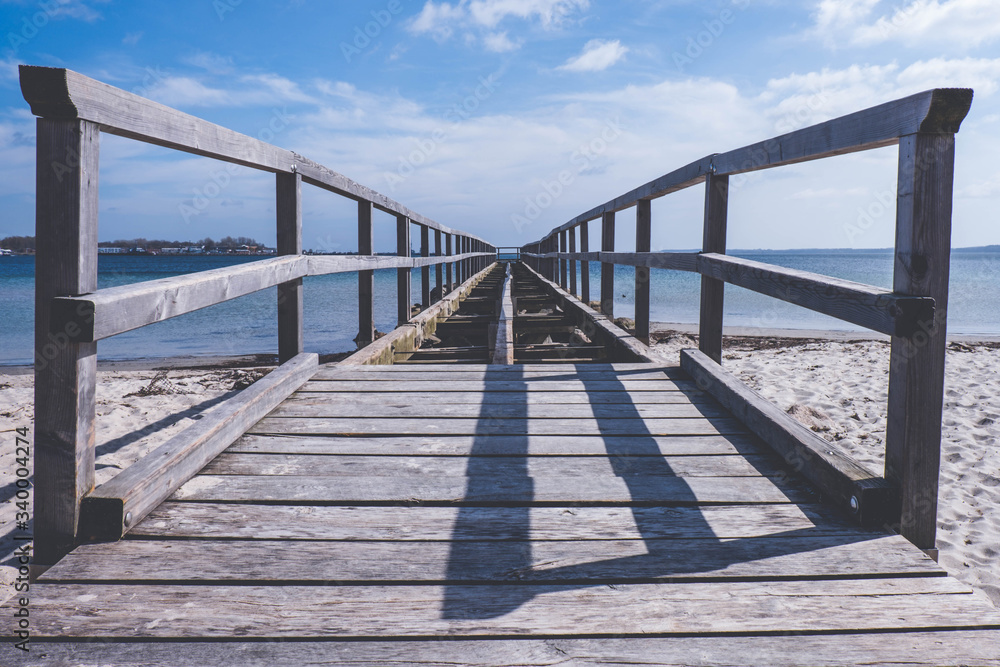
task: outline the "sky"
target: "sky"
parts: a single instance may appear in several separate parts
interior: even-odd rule
[[[1000,93],[1000,2],[989,0],[393,0],[338,2],[311,0],[130,0],[0,0],[0,237],[34,233],[34,118],[19,91],[17,64],[63,67],[307,156],[446,226],[474,233],[498,245],[526,244],[585,211],[691,161],[934,87],[972,87],[976,98],[957,138],[953,247],[1000,244]],[[274,244],[274,175],[102,134],[99,238],[105,240],[140,237],[185,240],[243,235]],[[892,147],[751,174],[732,188],[729,207],[729,248],[868,248],[893,246],[897,148]],[[304,248],[324,251],[356,250],[355,202],[304,185]],[[699,248],[704,190],[699,186],[653,201],[653,249]],[[394,219],[382,214],[376,218],[376,251],[393,250]],[[618,213],[617,248],[626,251],[634,241],[634,211]]]

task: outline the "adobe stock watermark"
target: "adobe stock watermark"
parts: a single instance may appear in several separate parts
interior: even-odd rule
[[[63,4],[58,0],[38,1],[39,10],[30,15],[24,15],[16,28],[7,33],[8,50],[7,55],[11,57],[15,56],[21,47],[31,40],[55,18]]]
[[[570,162],[574,168],[561,170],[552,180],[543,180],[542,189],[536,195],[525,198],[525,207],[522,213],[511,214],[511,221],[518,233],[539,218],[565,191],[590,165],[607,151],[609,145],[621,136],[622,132],[619,116],[607,121],[600,134],[578,148],[570,157]]]
[[[450,137],[449,131],[472,117],[473,113],[478,110],[482,103],[489,99],[500,85],[500,72],[495,72],[485,77],[479,77],[479,85],[459,103],[455,104],[445,112],[442,118],[448,125],[435,128],[428,137],[412,139],[416,146],[409,154],[398,156],[398,163],[394,172],[384,172],[383,176],[389,189],[393,192],[435,153],[440,145],[446,142]]]
[[[863,236],[883,218],[887,213],[895,213],[896,192],[891,189],[886,189],[876,193],[873,201],[866,206],[858,207],[856,221],[843,223],[843,230],[848,239],[848,243],[853,247],[858,239]]]
[[[209,180],[205,182],[203,186],[194,189],[194,195],[191,200],[186,200],[178,205],[178,210],[185,223],[190,223],[193,218],[198,216],[209,207],[211,201],[217,198],[231,185],[233,176],[242,168],[234,163],[227,163],[224,167],[212,171]],[[274,108],[269,122],[257,132],[257,139],[266,143],[272,142],[277,134],[283,131],[288,127],[290,119],[286,108],[280,109]]]
[[[220,22],[225,21],[226,15],[232,12],[243,3],[243,0],[213,0],[213,8],[215,11]]]
[[[384,9],[370,11],[373,20],[369,21],[362,26],[358,25],[354,27],[353,38],[350,43],[342,41],[340,45],[340,50],[347,63],[351,63],[353,57],[361,55],[393,20],[395,16],[403,11],[402,0],[390,0]]]
[[[737,15],[732,9],[723,9],[714,19],[702,21],[703,29],[693,35],[688,35],[684,52],[674,51],[672,55],[673,61],[678,70],[683,72],[685,66],[693,64],[707,50],[711,48],[717,39],[721,37],[729,26],[737,20]],[[737,10],[744,11],[750,4],[750,0],[733,0],[733,5]]]

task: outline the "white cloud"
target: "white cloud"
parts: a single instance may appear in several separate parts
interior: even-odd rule
[[[995,0],[908,0],[902,4],[888,0],[819,0],[814,15],[815,25],[810,34],[821,36],[829,46],[844,44],[866,46],[895,41],[911,46],[924,46],[930,43],[944,44],[964,50],[997,40],[1000,36],[1000,13]]]
[[[557,69],[569,71],[581,72],[602,71],[613,65],[624,57],[629,49],[621,45],[620,40],[608,41],[595,39],[586,43],[581,54],[570,59]]]
[[[136,45],[142,38],[145,32],[141,31],[134,32],[130,32],[125,35],[122,40],[122,43],[126,45]]]
[[[499,53],[516,50],[520,47],[520,43],[512,41],[508,36],[506,31],[497,33],[490,33],[483,38],[484,45],[488,51]]]
[[[168,106],[179,107],[237,107],[295,103],[311,103],[316,102],[313,97],[303,92],[296,83],[274,74],[256,74],[243,76],[237,80],[243,86],[227,88],[216,88],[192,76],[164,76],[143,92],[146,96]]]
[[[409,22],[407,29],[414,34],[426,34],[440,42],[446,41],[458,31],[462,31],[466,42],[474,43],[480,40],[488,50],[498,52],[515,50],[521,43],[508,37],[507,31],[496,30],[501,23],[512,18],[539,25],[544,29],[551,29],[560,25],[577,12],[589,9],[589,0],[462,0],[452,3],[428,0],[415,18]]]

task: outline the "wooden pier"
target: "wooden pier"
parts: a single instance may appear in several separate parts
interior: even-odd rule
[[[1000,611],[937,566],[927,508],[912,509],[937,487],[924,460],[936,442],[917,428],[941,414],[936,346],[944,337],[940,252],[923,234],[950,208],[951,183],[925,181],[950,174],[952,141],[972,96],[936,90],[691,165],[580,216],[504,262],[490,243],[436,223],[322,166],[68,71],[24,67],[21,84],[39,119],[39,228],[80,242],[69,249],[40,243],[39,250],[37,416],[52,422],[36,432],[36,575],[30,589],[30,653],[12,655],[17,665],[639,664],[682,665],[1000,664]],[[96,134],[105,131],[275,172],[280,257],[239,267],[96,291]],[[93,398],[96,340],[271,286],[278,286],[280,367],[105,484],[93,488]],[[895,143],[944,145],[908,174],[901,267],[894,292],[725,257],[727,174]],[[719,365],[723,283],[738,284],[893,333],[895,383],[890,386],[891,467],[885,476],[870,472],[740,384]],[[589,307],[589,261],[701,272],[704,279],[700,350],[687,350],[673,363],[658,362],[648,349],[648,279],[638,293],[635,331],[615,327],[608,271],[602,270],[600,313]],[[301,280],[340,270],[358,272],[360,341],[373,340],[371,270],[397,268],[399,327],[340,363],[319,366],[316,355],[303,353]],[[301,254],[301,183],[324,188],[358,200],[359,257],[308,257]],[[706,237],[704,253],[649,253],[650,199],[706,182]],[[398,257],[373,256],[371,239],[376,209],[396,218]],[[637,252],[614,253],[614,211],[637,205]],[[79,154],[66,179],[51,176],[47,160],[69,145]],[[587,221],[602,219],[602,251],[589,252]],[[421,268],[421,312],[410,312],[412,269]],[[46,353],[52,331],[65,333],[68,342]],[[421,236],[419,257],[409,252],[413,224]]]

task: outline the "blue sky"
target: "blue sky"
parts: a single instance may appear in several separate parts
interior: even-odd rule
[[[0,236],[33,233],[34,121],[17,87],[18,63],[65,67],[306,155],[448,226],[464,229],[504,245],[521,245],[601,202],[706,154],[723,151],[932,87],[974,87],[977,97],[958,138],[953,244],[959,246],[1000,243],[1000,102],[1000,4],[993,0],[496,0],[325,2],[305,0],[178,0],[168,3],[108,0],[0,0]],[[178,239],[247,235],[274,243],[273,176],[110,136],[102,137],[100,239],[144,237]],[[733,248],[891,247],[896,150],[891,148],[752,174],[731,195],[729,245]],[[355,249],[354,203],[306,186],[304,246],[316,249]],[[694,188],[653,202],[654,249],[700,246],[702,190]],[[391,218],[377,218],[377,250],[393,249]],[[631,245],[634,213],[619,213],[619,249]],[[569,172],[569,184],[556,186],[561,172]]]

